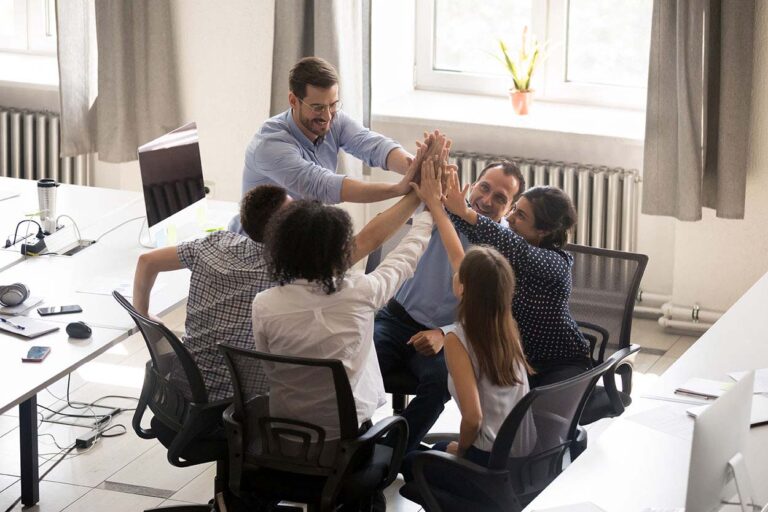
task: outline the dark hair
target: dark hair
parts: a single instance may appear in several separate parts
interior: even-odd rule
[[[334,293],[351,264],[351,255],[354,245],[351,219],[348,213],[337,207],[329,206],[313,200],[298,200],[281,209],[267,228],[265,241],[273,280],[282,285],[301,279],[318,283],[327,294]]]
[[[518,191],[512,199],[513,202],[517,200],[521,195],[524,192],[526,184],[524,176],[518,166],[513,162],[506,160],[502,160],[488,163],[478,175],[476,181],[479,181],[490,168],[500,167],[506,176],[513,176],[517,179],[519,186]]]
[[[534,220],[534,225],[536,229],[547,231],[547,235],[543,237],[539,244],[540,247],[552,249],[561,248],[566,244],[568,232],[577,221],[577,213],[569,196],[560,189],[549,186],[536,186],[522,194],[531,204]]]
[[[323,59],[318,57],[306,57],[297,62],[290,71],[289,76],[289,89],[297,98],[304,99],[306,95],[306,86],[310,85],[324,89],[327,89],[337,84],[339,80],[336,70],[330,63]]]
[[[458,277],[463,286],[463,293],[458,306],[457,315],[479,364],[479,373],[487,377],[492,384],[499,386],[509,386],[522,383],[526,377],[518,374],[516,370],[519,362],[527,372],[532,372],[525,358],[521,343],[517,324],[512,315],[512,301],[515,290],[515,275],[508,261],[495,249],[485,246],[476,246],[468,250],[459,268]]]
[[[273,216],[285,202],[287,198],[287,192],[283,188],[273,185],[260,185],[250,190],[243,196],[240,206],[240,220],[242,228],[252,240],[259,242],[263,241],[265,228]]]

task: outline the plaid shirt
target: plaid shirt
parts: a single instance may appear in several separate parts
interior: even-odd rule
[[[264,257],[264,245],[246,237],[226,231],[218,231],[205,238],[182,243],[177,246],[177,254],[183,265],[192,271],[183,341],[201,370],[209,396],[209,400],[216,400],[232,397],[233,389],[228,369],[216,345],[224,343],[247,349],[253,349],[251,303],[256,294],[273,286]],[[259,363],[248,378],[262,386],[264,393],[268,388],[266,378]]]

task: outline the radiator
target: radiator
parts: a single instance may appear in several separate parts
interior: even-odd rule
[[[480,154],[457,151],[450,155],[449,162],[458,165],[462,183],[473,183],[481,170],[490,162],[506,159],[516,163],[524,176],[527,188],[540,185],[548,185],[562,189],[571,197],[577,210],[578,220],[575,229],[569,236],[569,241],[578,244],[634,252],[636,246],[639,199],[639,173],[635,170],[541,160]]]
[[[45,178],[51,178],[63,183],[82,185],[90,185],[87,154],[74,157],[60,157],[60,134],[59,115],[47,112],[35,112],[4,108],[0,107],[0,176],[35,180]]]

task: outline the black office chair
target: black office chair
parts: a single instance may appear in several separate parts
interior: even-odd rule
[[[597,386],[585,408],[580,424],[587,424],[605,417],[619,416],[631,402],[631,394],[634,354],[640,350],[639,346],[630,343],[633,312],[638,289],[648,261],[647,255],[620,251],[569,244],[564,248],[574,256],[573,275],[573,287],[570,302],[571,313],[589,342],[593,364],[598,365],[605,361],[606,354],[629,349],[610,371],[606,372],[602,386]],[[616,375],[620,376],[622,385],[620,389],[616,386]]]
[[[216,461],[217,473],[214,484],[214,500],[208,505],[189,505],[159,508],[150,510],[173,512],[199,512],[216,510],[215,497],[221,493],[227,494],[227,447],[226,438],[222,425],[222,414],[232,400],[209,402],[203,379],[193,358],[181,341],[163,324],[152,321],[136,311],[130,302],[116,290],[111,294],[133,319],[144,338],[151,357],[146,366],[144,383],[132,422],[133,429],[142,439],[156,439],[167,448],[167,459],[173,466],[184,467]],[[148,407],[153,415],[148,429],[142,428],[142,419]]]
[[[568,380],[532,389],[512,410],[500,428],[491,451],[488,468],[443,452],[429,451],[415,455],[413,468],[415,480],[401,488],[401,494],[423,506],[427,512],[464,512],[468,510],[499,511],[519,511],[538,495],[564,469],[578,434],[578,421],[587,399],[597,381],[612,364],[607,362]],[[535,444],[529,454],[523,456],[512,454],[513,447],[526,432],[534,432]],[[521,428],[525,422],[532,422],[533,429]]]
[[[244,500],[265,507],[283,500],[306,503],[311,511],[330,511],[340,504],[370,508],[374,493],[382,490],[395,480],[404,452],[407,435],[407,422],[401,417],[389,417],[379,422],[363,433],[359,430],[355,402],[346,372],[341,361],[282,356],[241,349],[226,345],[219,345],[231,373],[235,391],[234,403],[223,415],[229,443],[230,489]],[[287,370],[300,378],[289,386],[294,399],[300,392],[304,381],[312,387],[313,395],[325,396],[334,402],[338,418],[339,439],[328,439],[326,429],[309,421],[270,415],[269,396],[259,394],[258,387],[249,381],[247,369],[257,361],[263,363],[269,377],[271,371]],[[394,438],[394,448],[376,443],[388,434]],[[271,394],[279,393],[282,388],[270,378]]]

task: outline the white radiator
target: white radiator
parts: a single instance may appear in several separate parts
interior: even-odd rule
[[[504,159],[516,163],[524,176],[527,188],[540,185],[549,185],[562,189],[571,197],[578,212],[578,222],[568,241],[583,245],[634,252],[636,247],[640,179],[638,171],[607,167],[521,158],[478,154],[456,151],[451,154],[449,162],[458,165],[462,183],[473,183],[480,172],[488,163]]]
[[[35,180],[45,178],[51,178],[63,183],[82,185],[90,185],[87,154],[74,157],[60,157],[60,138],[59,115],[47,112],[37,112],[0,108],[0,176]]]

